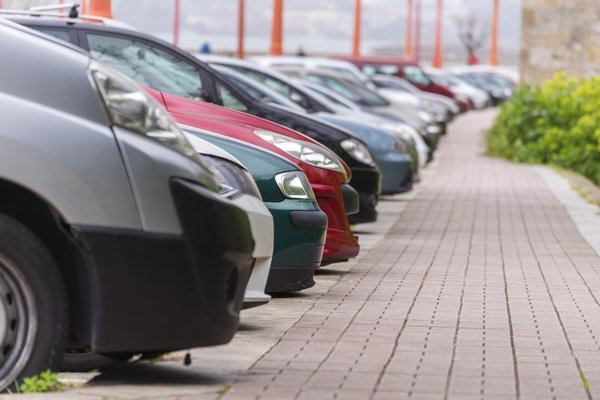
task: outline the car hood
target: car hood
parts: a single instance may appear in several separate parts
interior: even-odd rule
[[[236,158],[232,155],[219,147],[213,144],[190,133],[185,132],[186,137],[193,147],[196,152],[202,155],[219,157],[238,165],[242,168],[246,169],[242,163]],[[197,130],[207,132],[201,129],[195,128],[191,128],[186,126],[185,128],[187,131],[192,130]]]

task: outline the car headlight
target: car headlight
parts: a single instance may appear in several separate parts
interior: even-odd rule
[[[381,129],[391,132],[400,137],[403,141],[407,142],[412,145],[414,145],[414,141],[413,137],[419,133],[409,125],[402,123],[395,123],[385,122],[378,125]]]
[[[91,62],[89,68],[89,74],[103,101],[107,115],[112,124],[140,134],[157,141],[170,148],[195,160],[200,161],[199,157],[180,129],[176,125],[167,112],[154,100],[127,79],[95,62]]]
[[[428,125],[426,128],[426,132],[429,134],[437,134],[441,133],[441,127],[438,125]]]
[[[287,137],[270,131],[262,130],[254,130],[253,132],[264,140],[274,145],[280,149],[304,162],[313,166],[325,169],[333,170],[341,173],[346,174],[346,170],[336,155],[327,149],[309,142],[302,141]]]
[[[219,194],[229,198],[234,198],[246,194],[257,198],[262,199],[258,188],[255,182],[249,173],[234,163],[219,157],[203,155],[202,160],[207,167],[213,172],[214,177],[221,187]]]
[[[420,118],[426,122],[430,123],[433,122],[433,118],[431,114],[428,112],[424,110],[419,110],[417,113],[417,114]]]
[[[407,153],[407,148],[405,142],[399,137],[395,136],[392,141],[391,150],[393,150],[397,151],[401,153]]]
[[[293,171],[277,174],[275,177],[276,182],[282,193],[288,198],[297,199],[314,200],[315,196],[305,174],[300,171]]]
[[[356,139],[346,139],[340,143],[342,148],[352,157],[356,160],[363,163],[368,165],[375,166],[375,162],[370,152],[367,147]]]

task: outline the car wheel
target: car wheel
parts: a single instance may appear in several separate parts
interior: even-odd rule
[[[47,369],[55,370],[60,365],[68,324],[65,288],[57,267],[51,256],[38,238],[24,226],[12,218],[0,214],[0,391],[11,389],[25,377],[31,376]]]
[[[71,351],[67,351],[64,355],[62,362],[62,366],[61,370],[67,372],[86,372],[94,370],[103,370],[119,362],[119,360],[88,351],[77,352]]]

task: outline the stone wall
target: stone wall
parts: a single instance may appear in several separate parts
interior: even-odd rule
[[[536,84],[552,76],[559,71],[566,71],[571,74],[581,77],[600,74],[600,0],[523,0],[521,63],[520,68],[523,81],[532,84]]]

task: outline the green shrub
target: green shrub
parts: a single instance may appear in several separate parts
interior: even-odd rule
[[[546,163],[573,170],[586,176],[596,183],[600,185],[600,77],[580,80],[561,73],[537,87],[522,85],[516,90],[513,98],[502,106],[498,117],[485,138],[488,154],[506,158],[517,162]]]
[[[40,393],[61,391],[65,388],[64,384],[58,381],[58,374],[49,370],[46,370],[37,375],[36,375],[22,379],[24,381],[17,386],[17,391],[20,393]]]

